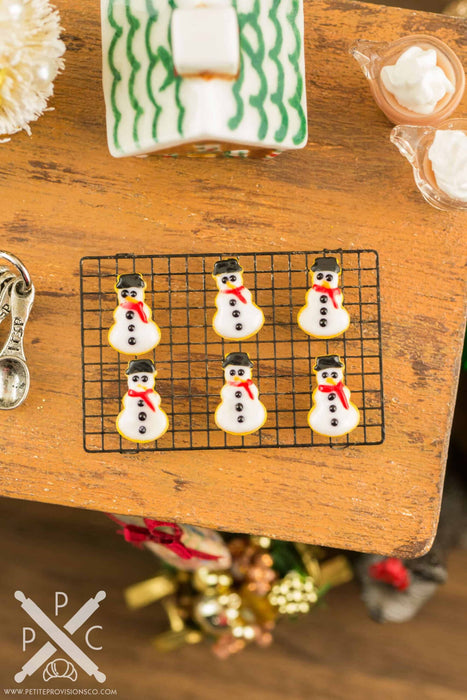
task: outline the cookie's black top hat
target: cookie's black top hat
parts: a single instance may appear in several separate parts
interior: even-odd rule
[[[253,363],[250,359],[247,353],[239,352],[232,352],[227,355],[224,360],[222,366],[224,368],[230,365],[239,366],[253,367]]]
[[[325,356],[320,356],[316,358],[316,364],[313,370],[317,372],[327,369],[336,368],[340,368],[344,367],[344,363],[340,359],[338,355],[329,355]]]
[[[311,268],[312,272],[318,271],[338,273],[340,272],[340,267],[335,257],[320,257],[315,260],[313,265]]]
[[[131,273],[127,274],[123,274],[119,276],[116,286],[117,289],[123,289],[135,287],[140,288],[144,287],[145,283],[142,277],[139,273]]]
[[[242,269],[236,257],[223,260],[217,261],[214,266],[213,276],[226,273],[242,271]]]
[[[131,360],[126,371],[126,375],[130,375],[136,373],[145,373],[154,374],[156,371],[155,367],[152,361],[147,359]]]

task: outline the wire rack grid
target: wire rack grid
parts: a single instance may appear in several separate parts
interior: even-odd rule
[[[83,436],[85,451],[132,453],[152,451],[323,446],[376,445],[384,441],[384,420],[379,273],[378,253],[372,250],[322,250],[302,252],[237,253],[174,255],[120,255],[86,257],[81,260],[81,296],[83,395]],[[157,348],[145,356],[153,359],[158,371],[156,386],[170,422],[169,431],[156,442],[139,444],[127,441],[117,433],[115,423],[127,386],[125,373],[130,357],[119,354],[108,345],[107,334],[113,322],[112,314],[116,304],[115,284],[118,274],[140,272],[147,283],[146,302],[153,310],[153,317],[161,329],[162,338]],[[336,353],[344,360],[346,381],[361,415],[360,425],[347,436],[330,439],[312,432],[306,423],[315,381],[313,369],[316,356]],[[237,350],[247,352],[254,363],[253,378],[268,412],[268,421],[257,433],[245,436],[228,435],[215,426],[214,416],[223,383],[222,361],[226,353]],[[309,271],[315,257],[322,255],[336,256],[341,265],[344,303],[351,317],[350,327],[342,336],[328,340],[308,337],[297,325],[296,318],[311,282]],[[214,333],[212,326],[217,288],[212,273],[215,261],[226,257],[237,257],[244,270],[244,282],[265,314],[265,325],[255,337],[243,342],[224,341]]]

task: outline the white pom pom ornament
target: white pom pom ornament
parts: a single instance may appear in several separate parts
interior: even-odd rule
[[[0,136],[10,135],[24,129],[30,135],[29,122],[36,120],[46,108],[48,99],[53,93],[53,82],[59,70],[63,69],[64,63],[62,57],[66,47],[60,39],[61,28],[58,12],[52,8],[47,0],[0,0]]]

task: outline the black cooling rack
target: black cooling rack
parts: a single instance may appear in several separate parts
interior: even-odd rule
[[[238,253],[179,255],[128,255],[86,257],[81,260],[81,287],[84,447],[86,451],[132,453],[155,451],[322,446],[377,445],[384,441],[384,421],[378,253],[372,250],[320,250],[304,252]],[[139,445],[123,439],[116,430],[115,423],[127,386],[125,372],[130,357],[120,355],[107,344],[107,333],[113,322],[112,314],[117,302],[114,287],[117,275],[135,271],[142,274],[147,284],[146,300],[162,333],[160,345],[150,355],[158,368],[156,385],[171,427],[157,442]],[[242,437],[225,434],[215,426],[214,416],[223,383],[222,359],[228,352],[240,349],[247,352],[254,363],[253,377],[268,412],[268,420],[260,432]],[[333,353],[344,358],[346,382],[361,413],[361,424],[347,436],[330,439],[311,432],[306,421],[316,377],[312,370],[316,356]],[[296,318],[311,282],[308,271],[316,256],[333,255],[340,261],[345,306],[351,317],[350,327],[344,335],[330,340],[310,339],[297,325]],[[224,257],[238,257],[244,271],[244,282],[267,318],[263,329],[252,339],[238,343],[220,339],[211,328],[217,286],[211,275],[215,261]]]

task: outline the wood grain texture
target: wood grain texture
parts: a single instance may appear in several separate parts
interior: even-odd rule
[[[68,45],[66,72],[57,81],[52,110],[34,126],[32,139],[21,133],[1,147],[2,245],[26,260],[37,288],[36,302],[25,335],[32,380],[28,401],[18,410],[0,415],[0,494],[122,513],[151,515],[215,527],[383,553],[417,555],[428,549],[435,531],[457,379],[465,313],[465,215],[440,213],[425,203],[414,184],[411,169],[389,142],[390,125],[374,104],[361,71],[346,49],[357,36],[389,41],[409,32],[432,33],[447,41],[465,62],[467,53],[464,21],[338,0],[306,1],[307,85],[310,135],[307,149],[267,162],[204,161],[187,159],[112,159],[106,147],[101,79],[98,2],[58,0]],[[151,253],[207,252],[236,247],[250,251],[337,248],[376,248],[380,253],[387,441],[381,446],[332,451],[326,448],[134,455],[89,455],[82,450],[79,288],[79,261],[82,256],[122,252]],[[466,98],[456,114],[465,115]]]

